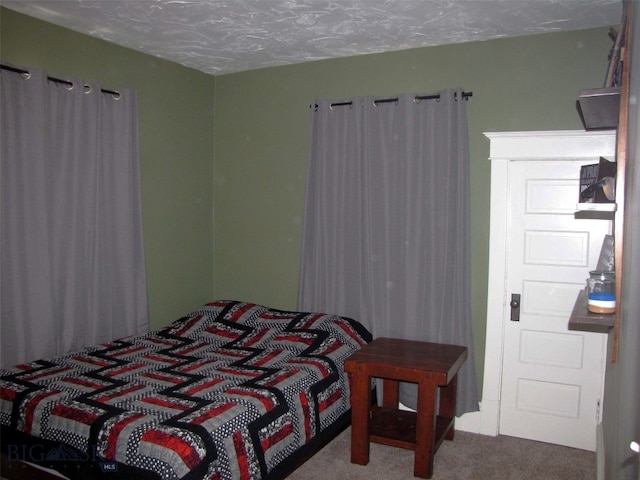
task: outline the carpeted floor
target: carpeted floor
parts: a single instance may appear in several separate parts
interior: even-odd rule
[[[596,464],[595,453],[587,451],[505,436],[492,437],[457,431],[454,440],[443,442],[434,459],[433,480],[596,480]],[[377,444],[371,444],[370,463],[366,466],[350,464],[350,427],[287,478],[291,480],[388,480],[413,479],[413,452]]]

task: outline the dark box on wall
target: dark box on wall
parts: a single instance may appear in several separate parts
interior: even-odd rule
[[[579,203],[613,203],[615,200],[615,189],[616,163],[601,157],[598,164],[585,165],[581,167],[580,174],[580,188]]]

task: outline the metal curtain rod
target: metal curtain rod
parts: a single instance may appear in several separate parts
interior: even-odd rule
[[[436,94],[432,95],[417,95],[414,97],[414,101],[440,99],[440,94]],[[386,103],[396,102],[400,99],[397,96],[392,98],[386,98],[374,100],[375,105]],[[329,104],[331,107],[340,106],[352,106],[354,102],[350,101],[343,102],[337,102]],[[468,100],[468,98],[473,96],[473,92],[465,92],[463,91],[461,96],[464,100]],[[457,102],[457,92],[454,92],[454,98]],[[310,107],[318,108],[318,104],[313,104],[315,105],[310,105]]]
[[[417,95],[414,97],[414,101],[427,100],[435,99],[438,100],[440,99],[440,94],[435,94],[433,95]],[[400,99],[397,97],[392,98],[380,99],[374,101],[374,104],[387,103],[396,102]],[[474,95],[472,92],[462,92],[462,98],[466,100],[470,97]],[[454,100],[458,101],[457,100],[457,92],[454,92]],[[347,103],[352,103],[351,101]]]
[[[16,73],[23,75],[30,75],[29,71],[14,67],[8,65],[0,64],[0,68]],[[47,76],[47,80],[57,83],[63,84],[73,88],[74,83],[68,80],[60,79],[55,77]],[[113,95],[113,96],[118,97],[120,96],[120,92],[106,89],[101,89],[101,92]]]

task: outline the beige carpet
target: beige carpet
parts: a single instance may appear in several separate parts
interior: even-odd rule
[[[504,436],[492,437],[457,431],[453,442],[445,441],[435,456],[433,480],[596,480],[595,453],[576,449]],[[371,444],[370,463],[366,466],[350,464],[350,427],[289,476],[288,480],[388,480],[413,478],[413,452],[377,444]]]

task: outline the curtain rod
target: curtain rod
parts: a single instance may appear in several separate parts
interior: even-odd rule
[[[0,68],[22,75],[31,75],[31,73],[27,70],[22,69],[3,64],[0,64]],[[74,86],[74,83],[68,80],[60,79],[55,77],[47,76],[47,80],[57,83],[63,84],[72,87]],[[101,92],[113,95],[113,96],[118,97],[120,96],[120,92],[106,89],[101,89]]]
[[[414,97],[414,101],[427,100],[435,99],[438,100],[440,99],[440,94],[435,94],[433,95],[417,95]],[[397,96],[392,98],[386,98],[374,100],[375,105],[386,103],[396,102],[400,99]],[[329,107],[340,106],[352,106],[354,102],[350,101],[343,102],[339,102],[331,103]],[[464,100],[468,100],[468,98],[473,96],[473,92],[465,92],[463,91],[461,96]],[[309,106],[317,109],[319,104],[314,104]],[[457,92],[454,92],[454,100],[458,101],[457,100]]]

